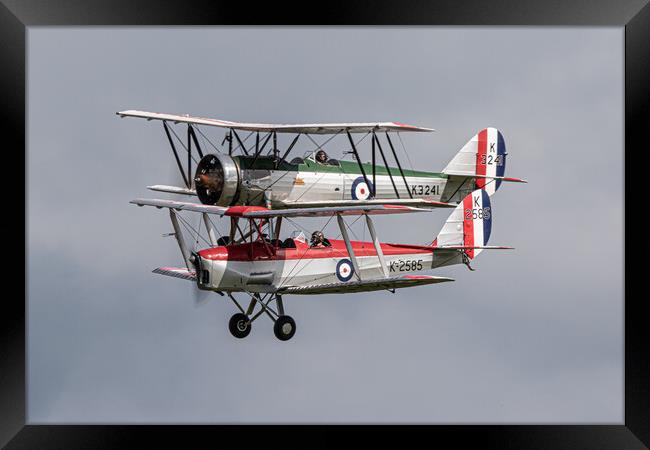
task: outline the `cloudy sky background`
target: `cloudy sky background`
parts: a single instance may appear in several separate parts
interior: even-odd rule
[[[30,28],[28,32],[28,414],[30,423],[385,422],[475,423],[623,423],[623,28],[255,28]],[[435,133],[403,136],[413,168],[440,170],[479,129],[490,125],[502,129],[509,154],[507,174],[529,179],[528,185],[504,184],[493,199],[494,217],[491,244],[514,245],[514,252],[484,252],[475,262],[476,273],[459,266],[435,272],[457,282],[390,292],[286,298],[285,306],[299,325],[295,337],[287,343],[276,340],[269,320],[256,321],[247,340],[235,340],[226,325],[235,308],[220,296],[195,309],[189,282],[150,274],[157,265],[182,264],[175,240],[160,235],[172,230],[166,212],[128,205],[134,197],[153,196],[144,186],[177,182],[178,176],[160,123],[117,118],[115,111],[139,109],[257,122],[397,121],[435,128]],[[449,213],[443,210],[411,217],[384,217],[375,221],[383,241],[421,243],[431,241]],[[202,129],[215,144],[221,143],[223,131]],[[333,156],[346,146],[342,141],[327,148]],[[310,230],[323,221],[308,219],[300,222]],[[311,148],[304,140],[295,155]]]

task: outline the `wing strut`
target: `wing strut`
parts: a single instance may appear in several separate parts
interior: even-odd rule
[[[231,130],[240,146],[243,152],[248,156],[248,152],[246,148],[240,138],[236,131],[233,129],[231,129]]]
[[[363,176],[365,183],[369,188],[370,184],[362,165],[360,158],[353,140],[350,134],[349,130],[346,130],[346,133],[349,139],[352,149],[354,155],[358,164],[358,166]]]
[[[208,234],[210,242],[213,247],[217,246],[217,240],[214,229],[211,222],[207,213],[202,213],[202,215]]]
[[[189,124],[188,127],[188,134],[191,135],[192,139],[193,140],[198,152],[199,158],[203,158],[203,153],[198,141],[195,131],[191,124]],[[189,143],[189,138],[188,141]]]
[[[376,196],[376,149],[374,137],[372,140],[371,138],[372,150],[372,187],[371,191],[372,193],[372,197],[375,198]]]
[[[192,162],[192,154],[191,156],[192,148],[192,142],[190,136],[190,132],[191,126],[188,126],[187,135],[187,140],[188,144],[187,148],[188,156],[187,166],[188,164],[187,171],[187,178],[189,182],[188,188],[191,188],[192,176],[191,170]]]
[[[276,165],[275,168],[277,169],[280,163],[280,162],[284,161],[296,143],[298,139],[300,136],[300,134],[297,134],[288,148],[279,161],[276,161]]]
[[[191,270],[192,265],[189,259],[189,253],[185,243],[184,237],[176,216],[176,212],[171,208],[169,209],[170,217],[174,230],[174,234],[178,243],[181,252],[185,263],[188,270]]]
[[[272,235],[275,240],[279,239],[282,221],[282,217],[280,215],[275,221],[275,225],[273,235]]]
[[[394,147],[387,131],[385,134],[393,155],[397,164],[399,170],[410,198],[413,198],[412,194],[406,179],[402,168],[398,158],[395,151]]]
[[[187,179],[184,171],[177,151],[173,141],[170,134],[168,126],[166,121],[163,121],[163,126],[173,152],[182,177],[184,181],[187,188],[191,188],[191,186],[188,179]]]
[[[273,131],[273,150],[274,160],[277,161],[279,156],[279,151],[277,147],[277,132],[275,131]]]
[[[379,261],[381,268],[385,278],[389,278],[389,274],[384,255],[379,241],[376,234],[373,221],[368,214],[364,214],[366,219],[367,224]]]
[[[232,146],[232,141],[233,135],[232,137],[233,132],[232,129],[229,129],[229,131],[227,135],[225,136],[223,141],[222,142],[222,146],[227,140],[228,142],[228,149],[229,147],[228,154],[231,155],[232,155],[233,145]]]
[[[261,147],[260,148],[259,141],[259,132],[257,132],[256,137],[256,150],[252,162],[250,163],[253,168],[254,164],[266,146],[268,142],[272,135],[272,133],[268,134],[263,142]]]
[[[337,221],[349,255],[353,266],[354,272],[358,280],[361,281],[360,272],[357,260],[350,242],[345,223],[341,215],[337,213]]]
[[[400,196],[391,172],[379,141],[374,132],[372,134],[372,139],[375,141],[378,148],[383,161],[387,171],[393,187],[397,198],[400,199]]]
[[[235,238],[236,232],[238,229],[238,219],[235,217],[231,217],[230,220],[230,224],[229,241],[227,241],[231,244],[235,242]]]

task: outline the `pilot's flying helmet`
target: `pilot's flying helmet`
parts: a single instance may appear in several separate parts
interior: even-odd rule
[[[327,154],[324,150],[321,149],[317,151],[315,158],[317,162],[325,163],[328,159],[328,155]]]

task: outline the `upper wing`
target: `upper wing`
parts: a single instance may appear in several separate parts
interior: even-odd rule
[[[385,204],[310,208],[299,208],[271,210],[263,207],[253,206],[243,206],[223,207],[193,203],[158,199],[136,199],[129,202],[141,206],[154,206],[158,208],[169,208],[177,210],[184,210],[212,214],[222,216],[253,218],[288,217],[307,217],[330,216],[335,214],[348,215],[373,214],[395,214],[417,212],[427,212],[431,210],[409,206]]]
[[[148,120],[158,120],[188,123],[249,131],[260,131],[264,132],[273,131],[280,133],[330,134],[334,134],[345,131],[352,133],[357,133],[373,131],[402,132],[429,132],[435,130],[428,128],[420,127],[394,122],[348,123],[285,124],[275,124],[245,123],[190,116],[132,110],[128,110],[115,113],[121,117],[131,117],[144,118]]]
[[[416,286],[420,285],[454,281],[452,278],[420,275],[404,275],[387,278],[357,281],[352,281],[344,283],[334,283],[304,286],[287,286],[278,288],[278,293],[283,294],[310,295],[317,294],[342,293],[361,292],[392,289]]]

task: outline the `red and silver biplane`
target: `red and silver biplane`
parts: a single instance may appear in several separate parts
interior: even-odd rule
[[[283,296],[388,290],[451,281],[451,278],[423,274],[419,272],[455,264],[468,265],[482,250],[511,248],[487,245],[491,233],[492,213],[490,198],[502,181],[524,181],[504,176],[506,152],[502,134],[494,128],[486,128],[468,142],[442,173],[405,171],[398,160],[389,136],[392,132],[430,130],[396,123],[363,123],[288,125],[247,124],[164,114],[127,111],[117,114],[161,120],[187,187],[154,186],[150,189],[181,195],[197,195],[202,203],[155,199],[135,199],[132,204],[168,209],[185,267],[159,267],[152,272],[195,282],[199,290],[213,291],[232,300],[239,310],[229,321],[229,330],[235,337],[242,338],[250,333],[253,321],[265,313],[274,323],[274,333],[279,340],[289,340],[296,331],[295,320],[284,313]],[[454,208],[441,231],[429,245],[380,243],[371,215],[429,213],[436,207]],[[286,163],[285,159],[301,134],[347,134],[356,162],[322,159],[323,144],[318,144],[312,155]],[[341,238],[327,239],[319,229],[309,239],[299,230],[289,237],[281,239],[283,222],[302,217],[328,217],[337,221]],[[226,127],[228,148],[215,154],[203,155],[196,132],[210,142],[199,129],[199,125]],[[206,248],[189,249],[181,226],[201,234],[179,215],[183,211],[199,213],[204,224]],[[372,135],[372,164],[362,164],[351,132]],[[371,241],[350,240],[346,216],[364,217]],[[384,131],[399,168],[389,168],[376,133]],[[277,133],[292,133],[297,135],[282,157],[277,148]],[[257,135],[255,148],[249,154],[236,131],[244,130]],[[217,237],[211,216],[226,218],[230,229],[227,235]],[[167,122],[188,124],[186,146]],[[187,173],[182,165],[171,134],[187,151]],[[251,298],[245,309],[233,296],[240,292]],[[233,135],[245,154],[233,157]],[[274,145],[265,156],[262,151],[271,137]],[[378,166],[375,162],[376,149],[386,165]],[[196,173],[191,177],[191,161],[198,163]],[[399,174],[403,184],[399,189],[395,180]],[[260,146],[260,132],[267,134]],[[192,142],[198,157],[193,156]]]

